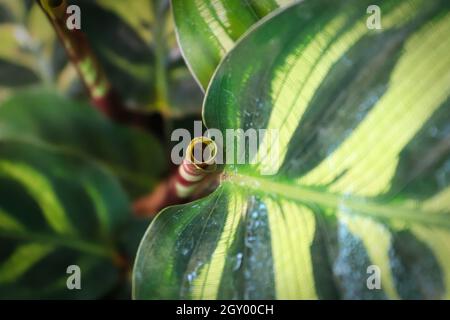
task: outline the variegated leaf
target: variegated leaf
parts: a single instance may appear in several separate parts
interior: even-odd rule
[[[99,166],[80,157],[61,152],[57,152],[53,149],[22,142],[1,140],[0,145],[0,298],[17,299],[91,299],[105,296],[119,281],[123,264],[115,239],[118,229],[126,220],[129,213],[129,204],[126,196],[115,178]],[[71,264],[80,267],[80,290],[69,290],[67,283],[70,274],[66,272]]]
[[[187,63],[202,88],[206,89],[214,71],[224,55],[232,49],[235,43],[252,25],[271,12],[294,1],[292,0],[172,0],[173,11],[180,45]]]
[[[123,127],[113,123],[87,104],[72,101],[49,90],[40,88],[21,91],[0,105],[0,140],[24,141],[37,145],[46,145],[58,150],[63,150],[79,156],[94,160],[106,167],[124,183],[130,193],[135,196],[144,194],[154,186],[165,168],[163,163],[164,153],[161,145],[154,137],[139,130]]]
[[[291,299],[344,298],[349,299],[450,298],[450,54],[450,6],[447,0],[386,0],[382,1],[342,0],[310,0],[288,7],[258,26],[243,38],[221,63],[209,87],[204,106],[204,121],[208,128],[229,129],[271,129],[279,131],[279,144],[270,144],[267,134],[261,138],[255,163],[243,165],[226,164],[221,178],[222,183],[212,195],[193,203],[166,209],[151,224],[141,244],[134,270],[134,297],[139,299],[162,298],[228,299],[233,298],[258,299]],[[380,7],[382,30],[372,30],[367,27],[367,7],[375,4]],[[381,289],[370,290],[371,266],[376,266],[381,273]],[[269,159],[276,147],[280,148],[275,162]],[[276,174],[263,175],[264,170]]]

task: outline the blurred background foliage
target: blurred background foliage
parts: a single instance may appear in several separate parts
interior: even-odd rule
[[[81,26],[115,90],[120,94],[126,107],[151,119],[146,130],[113,123],[90,105],[89,97],[75,68],[69,59],[51,24],[35,0],[0,0],[0,298],[130,298],[130,274],[135,252],[150,220],[133,218],[131,203],[136,199],[149,193],[171,171],[167,166],[170,147],[168,135],[173,127],[191,128],[193,119],[200,119],[202,92],[183,61],[176,39],[169,1],[165,0],[83,0],[67,1],[81,7]],[[66,290],[66,267],[71,264],[79,265],[83,273],[83,290]]]
[[[88,37],[91,45],[102,63],[111,82],[123,97],[128,107],[144,112],[160,111],[171,117],[182,117],[190,113],[199,113],[202,96],[201,92],[185,65],[176,42],[175,32],[168,0],[136,0],[131,2],[108,0],[76,0],[67,2],[82,6],[82,30]],[[4,100],[12,88],[41,84],[54,87],[71,97],[83,97],[84,91],[74,68],[68,60],[65,52],[52,27],[36,2],[31,0],[0,0],[0,40],[2,44],[0,51],[0,99]]]

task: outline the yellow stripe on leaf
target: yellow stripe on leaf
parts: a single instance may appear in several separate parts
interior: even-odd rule
[[[282,7],[288,4],[292,3],[292,0],[274,0],[276,4],[280,7]]]
[[[277,299],[317,299],[317,294],[315,288],[311,250],[311,246],[314,238],[316,225],[314,215],[310,209],[292,201],[276,201],[269,198],[263,200],[267,207],[271,235],[272,249],[272,255],[274,263],[274,268],[276,295]]]
[[[314,68],[316,63],[320,60],[325,49],[345,24],[345,20],[343,16],[338,16],[326,25],[320,33],[316,34],[314,40],[305,47],[301,46],[287,57],[283,66],[281,66],[274,76],[271,93],[273,101],[273,107],[267,128],[279,130],[279,141],[280,145],[288,145],[291,138],[298,125],[299,120],[303,114],[314,92],[326,74],[327,68],[322,64],[322,72],[316,72]],[[270,146],[266,146],[267,141],[263,140],[262,144],[259,149],[263,154],[258,154],[258,159],[262,159],[261,167],[267,166],[264,161],[266,153],[270,153]],[[279,156],[281,161],[285,156],[286,150],[281,150]],[[314,69],[313,79],[304,76],[311,74]],[[329,59],[333,57],[332,52],[328,52]],[[310,94],[303,94],[303,90],[307,90]],[[301,87],[305,88],[301,91],[297,90]],[[273,172],[277,172],[278,168],[274,168]],[[278,165],[282,163],[280,160]]]
[[[444,279],[445,293],[443,297],[439,297],[448,300],[450,299],[450,232],[447,230],[436,228],[429,228],[424,226],[414,225],[411,229],[412,233],[419,239],[423,242],[433,251],[434,255],[438,261],[442,271]]]
[[[267,129],[279,129],[280,145],[288,146],[304,113],[319,87],[337,61],[352,47],[366,35],[372,31],[367,28],[364,18],[359,20],[347,31],[336,39],[335,39],[351,15],[348,11],[346,16],[337,16],[324,27],[320,33],[315,34],[314,39],[306,48],[300,47],[287,58],[284,65],[279,69],[272,84],[273,108]],[[383,28],[387,29],[398,26],[413,17],[416,11],[421,8],[417,5],[421,0],[402,3],[383,18]],[[276,165],[280,166],[283,162],[288,149],[284,148],[279,153],[280,160]],[[262,159],[261,167],[274,164],[265,164],[263,155],[258,156]],[[261,152],[267,153],[263,140]],[[274,173],[280,167],[271,169]]]
[[[53,246],[40,244],[28,244],[17,247],[10,257],[0,265],[0,284],[10,283],[14,281],[24,274],[38,262],[46,256],[53,250]]]
[[[448,187],[443,190],[434,196],[426,200],[421,206],[423,210],[428,212],[445,213],[449,213],[450,211],[450,187]]]
[[[447,16],[432,24],[428,25],[411,37],[406,44],[404,53],[392,74],[389,89],[346,141],[323,162],[304,177],[299,179],[300,183],[308,185],[321,185],[328,184],[335,180],[338,176],[342,175],[329,189],[334,192],[351,193],[360,195],[371,196],[379,194],[388,189],[391,180],[396,170],[399,158],[399,154],[443,102],[448,98],[450,90],[450,73],[446,72],[450,67],[450,42],[442,41],[450,32],[450,20]]]
[[[396,289],[390,263],[389,253],[392,241],[391,232],[381,224],[369,218],[354,215],[350,215],[342,212],[338,212],[341,221],[345,223],[349,230],[362,241],[366,249],[371,262],[379,267],[381,271],[381,287],[389,299],[400,299]]]
[[[7,231],[12,231],[21,232],[25,230],[24,226],[6,212],[4,211],[0,208],[0,230]]]
[[[59,201],[51,184],[45,177],[35,170],[26,165],[4,161],[0,161],[0,175],[6,175],[20,182],[39,205],[48,224],[58,233],[74,233],[73,229],[61,203]]]
[[[217,47],[221,52],[222,55],[229,51],[234,46],[234,42],[227,32],[227,30],[221,25],[210,11],[205,1],[196,0],[196,6],[201,17],[207,22],[210,29],[213,35],[217,41]],[[214,7],[216,14],[220,16],[220,19],[226,21],[226,10],[221,2],[222,1],[211,1],[211,5]]]
[[[217,299],[219,289],[223,274],[224,267],[228,257],[228,251],[234,239],[240,219],[242,218],[242,214],[245,213],[247,204],[242,196],[237,193],[231,193],[229,200],[229,204],[228,211],[224,227],[220,236],[220,238],[208,264],[203,266],[197,278],[192,281],[191,287],[191,299]]]
[[[93,186],[89,184],[85,184],[84,187],[95,208],[95,212],[98,218],[101,232],[103,235],[107,235],[107,231],[110,227],[110,220],[108,210],[106,204],[103,200],[102,196],[99,191]]]

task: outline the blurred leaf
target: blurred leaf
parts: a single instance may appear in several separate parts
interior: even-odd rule
[[[158,111],[170,117],[181,117],[187,114],[199,114],[202,102],[202,93],[195,85],[195,81],[179,56],[175,34],[168,0],[135,0],[131,3],[113,0],[74,0],[68,2],[80,6],[82,14],[82,32],[86,33],[90,43],[104,68],[109,79],[130,108],[145,112]],[[15,1],[0,0],[0,4],[7,8],[4,13],[5,18],[0,20],[0,57],[12,64],[24,65],[37,75],[41,81],[49,85],[53,85],[69,96],[78,97],[85,94],[75,69],[68,60],[67,55],[47,18],[34,0],[27,6],[23,0]],[[4,74],[5,79],[12,76],[9,69]],[[0,84],[0,100],[5,91]],[[30,85],[26,80],[23,85]]]
[[[199,119],[198,114],[200,114],[200,108],[202,104],[200,98],[200,92],[198,86],[195,81],[193,81],[192,75],[188,69],[184,65],[181,67],[174,67],[169,70],[168,76],[170,96],[170,104],[171,108],[170,112],[172,116],[179,118],[183,116],[195,115],[197,121]]]
[[[146,40],[152,40],[151,26],[154,22],[153,8],[152,4],[153,0],[125,1],[103,0],[98,0],[97,4],[103,8],[113,12],[122,19],[124,23],[130,26],[138,34],[141,39]]]
[[[36,89],[18,93],[0,106],[0,140],[5,138],[41,144],[49,145],[56,149],[63,150],[85,157],[94,159],[108,168],[123,181],[132,195],[147,193],[164,170],[164,152],[158,141],[151,136],[139,130],[122,127],[111,122],[90,106],[82,103],[74,102],[60,95],[41,89]]]
[[[143,111],[159,111],[174,117],[179,117],[189,113],[200,113],[202,95],[200,90],[194,86],[195,82],[184,64],[181,68],[185,70],[183,78],[179,77],[179,73],[172,69],[171,52],[176,49],[177,45],[169,8],[169,2],[165,0],[152,1],[146,0],[135,0],[131,3],[113,0],[101,0],[95,2],[84,0],[77,2],[83,13],[82,31],[86,33],[94,50],[98,55],[112,84],[120,93],[130,107]],[[190,90],[176,90],[181,87]],[[180,65],[175,67],[180,70]]]
[[[7,6],[3,4],[5,10],[4,14],[8,15],[8,19],[0,21],[0,102],[4,101],[9,95],[13,88],[18,87],[31,85],[41,81],[38,69],[35,65],[35,58],[29,50],[23,46],[23,39],[27,36],[25,29],[19,25],[14,23],[12,14],[7,10]],[[2,6],[0,10],[4,9]]]
[[[0,0],[0,8],[2,9],[3,15],[7,17],[7,19],[5,20],[11,21],[13,20],[18,21],[24,18],[24,16],[26,13],[26,6],[25,1],[4,0]]]
[[[127,219],[129,212],[128,200],[116,180],[100,167],[80,157],[22,142],[0,140],[0,298],[17,299],[39,298],[44,299],[91,299],[101,297],[111,290],[120,280],[119,257],[115,247],[114,234],[119,226]],[[68,290],[66,283],[69,276],[66,272],[69,265],[78,265],[81,269],[81,290]]]
[[[71,66],[68,62],[67,57],[51,25],[35,1],[21,1],[0,1],[0,5],[4,5],[8,19],[0,22],[0,59],[5,60],[2,64],[1,76],[5,80],[0,83],[0,91],[4,91],[4,88],[21,86],[23,87],[38,83],[52,84],[57,85],[60,72],[67,66]],[[63,85],[59,86],[62,91],[69,93],[69,88],[74,81],[78,81],[76,73],[66,72]],[[4,100],[4,97],[0,96],[0,101]]]
[[[6,5],[4,3],[0,2],[0,23],[11,22],[13,19],[12,15],[10,11]]]
[[[33,84],[39,82],[39,79],[34,72],[27,68],[20,65],[14,64],[4,60],[0,58],[0,86],[10,87],[14,87]]]
[[[32,71],[36,70],[35,62],[35,58],[32,53],[27,48],[23,47],[23,42],[27,40],[27,35],[25,29],[19,25],[10,23],[6,23],[4,24],[0,24],[0,43],[2,44],[0,47],[0,58],[4,60],[17,65],[21,65],[28,68]],[[9,75],[8,73],[3,76]]]
[[[54,29],[50,23],[42,10],[39,5],[35,4],[32,7],[27,17],[27,22],[26,27],[32,39],[38,39],[42,48],[43,54],[45,54],[49,60],[51,58],[53,47],[58,40]]]
[[[247,156],[247,165],[226,164],[219,188],[210,196],[186,205],[171,207],[161,212],[151,224],[140,246],[134,269],[134,297],[140,299],[317,299],[383,299],[450,299],[450,58],[450,4],[444,0],[387,0],[380,3],[383,30],[369,30],[366,26],[368,0],[313,0],[302,2],[279,12],[247,34],[221,63],[210,85],[204,106],[204,120],[207,127],[220,129],[224,136],[227,129],[269,129],[278,132],[278,139],[271,143],[268,131],[260,138],[257,152]],[[381,290],[370,290],[367,284],[374,272],[367,268],[373,264],[380,269]],[[235,141],[227,141],[226,146],[236,149]]]
[[[82,1],[76,4],[80,6],[82,14],[82,31],[87,34],[91,45],[105,68],[108,76],[114,87],[116,87],[125,100],[134,99],[140,104],[149,101],[154,80],[153,75],[153,54],[146,41],[140,37],[136,30],[129,25],[119,16],[114,12],[99,6],[96,2],[90,1]]]
[[[172,0],[173,11],[181,48],[188,64],[202,88],[206,90],[214,71],[224,55],[233,48],[236,41],[254,24],[269,13],[281,7],[293,2],[293,0],[251,0],[247,1],[237,0]]]

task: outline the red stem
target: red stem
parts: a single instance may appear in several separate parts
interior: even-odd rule
[[[107,78],[105,73],[92,49],[86,35],[79,29],[69,30],[65,24],[68,18],[67,9],[68,6],[66,0],[37,0],[46,15],[53,26],[69,57],[75,67],[87,90],[91,99],[93,105],[106,116],[118,122],[136,124],[134,125],[142,126],[146,124],[146,116],[128,110],[124,105],[120,97],[114,89]]]

